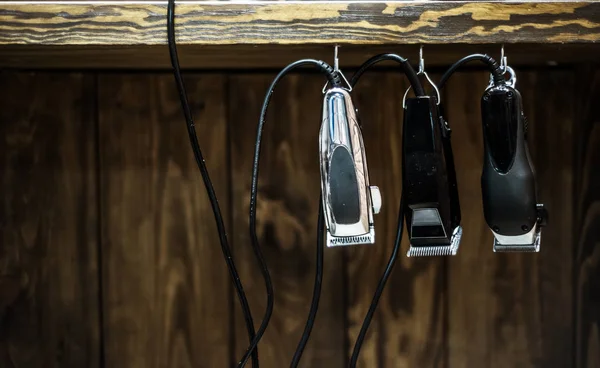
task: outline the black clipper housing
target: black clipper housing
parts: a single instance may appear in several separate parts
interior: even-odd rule
[[[481,105],[484,141],[484,162],[481,180],[484,215],[487,223],[495,236],[493,251],[539,252],[541,228],[545,223],[547,215],[542,205],[537,203],[535,174],[526,141],[527,125],[523,111],[521,94],[509,84],[499,86],[490,86],[483,95]]]
[[[461,218],[455,170],[450,142],[450,130],[439,111],[435,98],[427,96],[413,98],[407,98],[405,103],[403,140],[404,158],[404,171],[403,178],[406,207],[406,221],[410,244],[408,256],[435,256],[456,255],[462,234],[460,223]]]

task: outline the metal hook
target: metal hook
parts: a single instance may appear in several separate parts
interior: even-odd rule
[[[417,75],[424,75],[426,79],[433,88],[435,90],[437,97],[436,105],[439,105],[441,101],[441,96],[439,91],[437,87],[434,82],[430,78],[425,70],[425,64],[423,56],[423,45],[421,45],[419,51],[419,69],[417,73]],[[409,86],[409,87],[406,91],[403,98],[403,108],[405,108],[406,107],[405,102],[407,96],[409,91],[410,91],[412,86]]]
[[[504,75],[507,71],[508,64],[507,63],[507,58],[505,55],[504,44],[502,44],[501,49],[500,66],[502,67],[502,71]]]
[[[425,65],[423,55],[423,45],[421,45],[419,51],[419,69],[417,74],[420,75],[425,73]]]
[[[348,80],[346,78],[344,74],[340,71],[339,66],[339,58],[338,54],[339,50],[339,45],[335,45],[334,48],[334,72],[337,72],[341,77],[343,79],[347,86],[347,88],[345,88],[348,92],[352,92],[352,87]],[[322,90],[322,94],[326,92],[329,81],[327,81]]]
[[[506,82],[507,85],[514,88],[516,84],[517,80],[517,77],[515,72],[512,67],[506,66],[506,73],[509,73],[510,77]],[[494,78],[492,74],[490,74],[490,79],[489,83],[488,88],[494,86]]]
[[[334,48],[334,71],[338,72],[339,70],[339,56],[338,58],[339,45],[335,45]]]

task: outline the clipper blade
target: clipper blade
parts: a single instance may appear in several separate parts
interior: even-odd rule
[[[327,232],[326,241],[327,247],[346,246],[350,245],[367,244],[375,244],[375,232],[374,227],[370,227],[370,229],[368,233],[362,235],[352,236],[343,236],[339,237],[330,235],[332,234],[328,231]]]
[[[541,229],[538,228],[538,231],[536,231],[535,236],[533,243],[529,244],[504,244],[500,243],[496,237],[494,238],[493,249],[494,252],[527,252],[534,253],[540,251],[541,235]]]
[[[457,254],[461,239],[462,235],[462,227],[458,225],[455,229],[451,238],[451,243],[448,245],[432,245],[414,246],[411,244],[407,253],[408,257],[438,256],[453,256]]]

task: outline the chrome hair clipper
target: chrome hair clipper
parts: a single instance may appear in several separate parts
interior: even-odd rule
[[[521,94],[514,88],[516,77],[513,70],[507,66],[507,70],[511,75],[511,79],[504,85],[490,85],[483,95],[481,104],[484,139],[484,163],[481,181],[484,213],[486,221],[494,236],[493,252],[538,252],[540,247],[541,227],[545,225],[547,214],[542,204],[537,204],[536,187],[534,168],[530,158],[526,139],[527,131],[527,124],[523,111]]]
[[[456,255],[458,250],[462,234],[460,223],[461,217],[456,178],[450,139],[450,129],[438,110],[435,98],[426,96],[406,99],[405,103],[403,140],[404,152],[404,191],[406,198],[406,221],[410,244],[407,256],[437,256]]]
[[[369,181],[366,157],[360,128],[357,122],[355,107],[347,90],[335,86],[325,92],[323,107],[323,117],[319,141],[320,152],[321,184],[323,203],[327,232],[327,247],[360,244],[372,244],[375,240],[373,215],[379,212],[381,204],[381,197],[378,187],[368,185]]]

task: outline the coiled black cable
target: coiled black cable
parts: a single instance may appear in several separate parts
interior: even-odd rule
[[[482,62],[487,65],[492,75],[494,85],[498,86],[506,83],[504,76],[504,72],[498,64],[495,59],[485,54],[472,54],[461,59],[452,65],[443,75],[440,80],[437,84],[438,89],[441,90],[444,86],[448,80],[458,68],[467,63],[473,61],[478,61]]]
[[[355,343],[351,357],[349,367],[355,368],[357,364],[359,355],[367,332],[387,282],[399,255],[404,226],[404,215],[405,211],[404,196],[404,184],[403,186],[399,208],[397,224],[397,231],[393,249],[385,269],[379,281],[371,303],[362,324],[361,329]],[[362,75],[368,68],[381,61],[388,60],[398,61],[402,65],[403,70],[415,92],[415,96],[425,96],[425,92],[417,74],[407,60],[395,54],[382,54],[373,57],[365,62],[352,77],[351,84],[354,87]],[[404,172],[404,154],[402,154],[402,172]]]
[[[265,261],[259,246],[256,230],[256,211],[258,187],[259,162],[263,127],[265,122],[269,103],[276,86],[283,77],[290,72],[295,69],[302,66],[315,66],[327,76],[329,82],[332,86],[337,87],[341,85],[341,80],[339,74],[333,70],[333,68],[323,61],[312,59],[303,59],[292,63],[285,67],[275,78],[268,89],[262,106],[261,113],[257,129],[252,175],[249,220],[249,228],[252,246],[256,257],[259,261],[267,292],[267,305],[263,319],[256,335],[238,365],[238,368],[244,367],[251,353],[255,350],[267,327],[272,314],[274,301],[272,281]],[[310,335],[314,321],[309,318],[301,342],[305,345],[308,338],[304,338],[304,335]],[[318,294],[316,300],[314,296],[311,305],[318,304]],[[297,347],[302,350],[303,346]]]
[[[236,290],[238,298],[242,307],[249,340],[253,341],[255,334],[252,316],[250,309],[228,242],[224,223],[216,195],[201,151],[196,132],[192,114],[189,105],[187,95],[181,74],[175,37],[174,21],[175,5],[174,0],[169,0],[167,10],[167,33],[170,58],[179,95],[186,122],[189,137],[194,156],[202,177],[211,205],[218,232],[223,255]],[[252,356],[253,367],[259,367],[258,350],[254,350]]]

